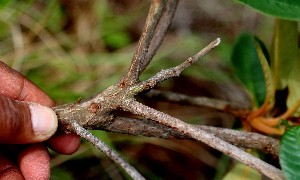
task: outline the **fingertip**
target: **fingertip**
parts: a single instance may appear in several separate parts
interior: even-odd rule
[[[49,139],[56,131],[58,124],[57,117],[54,111],[48,107],[39,105],[40,104],[33,103],[29,103],[29,106],[31,115],[32,127],[35,135],[36,135],[35,139],[39,141],[43,141]]]
[[[65,134],[55,135],[48,140],[49,145],[51,149],[61,154],[69,155],[75,153],[78,149],[80,145],[80,137],[77,135],[73,133],[69,133],[71,134]]]
[[[20,169],[25,179],[49,179],[50,175],[50,159],[49,154],[47,149],[44,145],[39,143],[40,144],[35,144],[30,146],[20,153],[19,158],[19,163]]]
[[[16,101],[0,94],[0,143],[19,144],[24,144],[40,142],[44,141],[50,138],[56,131],[58,124],[56,115],[54,111],[48,107],[40,105],[30,102],[26,102]]]

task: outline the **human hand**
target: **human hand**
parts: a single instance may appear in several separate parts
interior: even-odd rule
[[[54,102],[40,89],[29,80],[19,73],[0,61],[0,179],[49,179],[50,175],[50,159],[46,145],[58,152],[64,154],[72,154],[78,149],[80,142],[79,137],[74,134],[64,134],[51,136],[56,132],[57,126],[57,118],[54,112],[49,107],[54,106]],[[48,139],[47,143],[40,143]]]

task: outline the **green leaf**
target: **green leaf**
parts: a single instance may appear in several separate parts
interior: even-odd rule
[[[257,10],[260,12],[273,16],[283,18],[283,19],[298,20],[300,19],[300,1],[298,0],[237,0],[240,2]]]
[[[279,156],[280,160],[280,164],[283,171],[285,177],[289,180],[295,180],[300,179],[300,170],[299,172],[300,166],[300,128],[299,126],[289,129],[282,137],[280,143],[280,152]]]
[[[298,26],[297,22],[293,21],[276,19],[275,24],[275,30],[273,39],[272,52],[272,57],[271,62],[274,75],[274,79],[276,88],[278,89],[282,89],[286,88],[288,79],[289,79],[289,75],[293,66],[294,66],[297,59],[298,49]]]
[[[242,33],[237,39],[234,46],[231,58],[232,64],[234,66],[235,72],[237,76],[245,86],[252,96],[257,106],[259,106],[264,102],[266,95],[266,88],[263,70],[261,66],[260,60],[258,56],[256,46],[256,42],[253,36],[247,33]]]

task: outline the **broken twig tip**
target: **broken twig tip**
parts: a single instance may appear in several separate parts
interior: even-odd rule
[[[218,38],[216,39],[214,44],[216,45],[214,46],[218,46],[220,44],[221,40],[221,38]]]

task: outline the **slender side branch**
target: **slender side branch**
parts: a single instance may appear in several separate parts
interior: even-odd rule
[[[166,2],[166,0],[152,0],[152,1],[143,31],[138,44],[137,49],[134,55],[129,69],[127,74],[121,79],[120,85],[125,86],[123,85],[128,86],[134,84],[139,81],[139,77],[141,70],[141,65],[144,64],[145,59],[148,52],[151,41],[155,32],[156,27],[161,16],[163,8]]]
[[[81,126],[75,121],[72,121],[71,124],[70,124],[73,131],[73,132],[77,134],[92,144],[97,148],[103,152],[109,157],[117,164],[121,166],[133,179],[137,180],[141,180],[145,179],[135,168],[130,165],[124,160],[119,156],[119,154],[107,146],[107,145],[97,138],[92,134]]]
[[[133,100],[127,100],[121,108],[126,111],[139,115],[147,119],[149,119],[159,123],[170,127],[182,133],[208,145],[241,162],[257,170],[270,178],[275,179],[283,179],[283,175],[281,171],[273,166],[255,157],[228,143],[205,131],[199,129],[176,118],[172,117],[168,115],[146,106],[132,99]]]
[[[184,70],[193,64],[199,59],[205,55],[213,49],[220,44],[221,40],[222,39],[218,38],[212,42],[204,48],[199,52],[193,56],[187,59],[181,64],[175,67],[169,69],[163,70],[162,70],[156,74],[151,78],[138,84],[137,86],[141,86],[140,91],[145,91],[151,89],[157,85],[157,84],[166,80],[174,77],[178,77]]]
[[[227,101],[205,97],[197,97],[189,96],[184,94],[171,92],[168,91],[166,92],[161,91],[152,89],[149,93],[145,94],[146,97],[151,98],[156,98],[159,100],[165,100],[173,102],[186,104],[190,105],[201,106],[211,108],[220,111],[228,113],[236,117],[239,117],[244,116],[250,112],[247,108],[240,107],[242,106]]]
[[[157,25],[154,36],[153,37],[150,45],[149,50],[143,63],[140,70],[139,75],[143,72],[151,61],[154,56],[155,55],[163,40],[171,23],[175,13],[177,7],[178,1],[179,0],[168,0],[166,4],[161,17]]]

